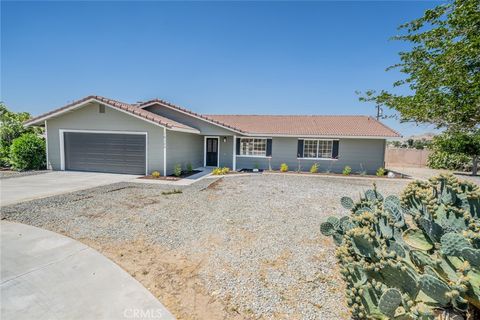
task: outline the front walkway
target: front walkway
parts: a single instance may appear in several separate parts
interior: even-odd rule
[[[70,238],[45,230],[22,224],[2,221],[0,225],[1,231],[1,308],[0,319],[16,319],[175,319],[157,299],[136,280],[114,263],[93,249]]]

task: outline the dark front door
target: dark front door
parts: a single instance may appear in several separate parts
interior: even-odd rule
[[[218,166],[218,139],[216,138],[207,138],[206,141],[206,166]]]

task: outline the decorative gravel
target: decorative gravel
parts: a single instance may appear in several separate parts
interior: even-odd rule
[[[2,218],[29,224],[66,234],[74,238],[106,243],[110,242],[143,240],[194,257],[201,257],[201,266],[196,275],[209,295],[224,302],[230,310],[235,310],[245,318],[278,319],[344,319],[349,317],[343,294],[343,283],[337,271],[333,243],[319,233],[319,224],[329,216],[346,214],[339,204],[340,197],[346,195],[358,198],[358,193],[372,187],[373,180],[259,174],[259,175],[204,179],[190,186],[181,188],[183,193],[164,196],[161,191],[174,189],[170,186],[129,183],[121,183],[48,198],[2,208]],[[379,179],[376,186],[384,195],[398,194],[409,181]]]

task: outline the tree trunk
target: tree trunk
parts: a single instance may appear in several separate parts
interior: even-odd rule
[[[476,176],[478,171],[478,156],[476,155],[474,156],[473,156],[472,173],[473,176]]]

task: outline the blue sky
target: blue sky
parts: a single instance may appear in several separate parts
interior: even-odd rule
[[[355,90],[388,89],[400,75],[395,71],[385,72],[385,68],[398,61],[398,51],[406,48],[405,44],[388,40],[398,32],[396,26],[420,16],[428,8],[435,7],[439,2],[388,1],[380,2],[348,1],[334,2],[4,2],[1,7],[1,99],[14,111],[27,111],[35,115],[91,94],[102,95],[129,103],[158,97],[201,113],[286,114],[375,114],[374,105],[359,102]],[[401,124],[394,120],[385,120],[387,124],[407,135],[431,131],[430,127]]]

